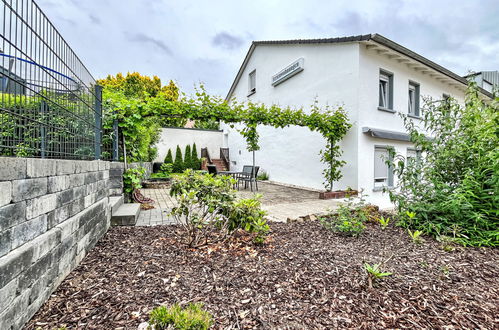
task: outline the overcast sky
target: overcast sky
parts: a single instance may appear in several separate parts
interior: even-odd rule
[[[175,0],[38,0],[37,2],[96,78],[119,72],[135,71],[149,75],[157,75],[165,82],[172,78],[185,92],[191,92],[194,85],[203,82],[210,93],[225,96],[249,47],[252,40],[312,38],[334,37],[373,33],[378,33],[428,58],[461,75],[471,70],[499,70],[499,0],[440,1],[436,0],[398,1],[309,0],[303,1],[241,0],[207,1]]]

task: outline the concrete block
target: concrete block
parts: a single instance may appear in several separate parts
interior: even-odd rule
[[[52,194],[46,195],[36,198],[27,201],[26,216],[27,219],[31,219],[43,214],[44,214],[56,209],[57,205],[57,194]]]
[[[74,189],[69,189],[56,193],[56,201],[57,207],[61,207],[66,204],[67,204],[73,200],[74,198]]]
[[[123,189],[121,188],[111,188],[107,191],[109,191],[109,196],[118,196],[123,194]]]
[[[91,171],[91,161],[75,161],[76,174],[77,173],[86,173]]]
[[[66,175],[62,175],[58,176],[48,177],[48,192],[51,193],[57,192],[65,190],[69,188],[69,177]]]
[[[19,329],[23,327],[16,323],[18,319],[22,316],[28,306],[29,290],[27,290],[16,297],[6,309],[2,312],[0,312],[0,329]]]
[[[15,202],[34,198],[43,195],[47,194],[47,178],[42,178],[28,179],[16,180],[12,181],[12,200]]]
[[[97,194],[95,193],[89,195],[84,197],[84,208],[87,208],[91,206],[96,200]]]
[[[56,163],[56,167],[57,175],[75,174],[75,165],[76,161],[70,160],[57,160]]]
[[[61,223],[70,217],[71,209],[71,204],[67,204],[63,206],[58,208],[53,211],[54,214],[49,214],[48,219],[48,227],[49,229],[54,227]]]
[[[55,227],[61,234],[61,239],[63,240],[72,235],[79,227],[79,215],[70,218],[65,221],[62,222]]]
[[[81,199],[77,199],[73,201],[69,204],[67,205],[70,205],[70,216],[72,216],[78,213],[84,209],[84,201],[82,197]]]
[[[9,181],[0,181],[0,206],[2,206],[6,205],[10,203],[12,199],[12,183]]]
[[[50,159],[36,159],[32,158],[27,160],[27,178],[32,178],[54,176],[56,175],[56,160]]]
[[[0,157],[0,181],[17,180],[21,179],[25,179],[27,174],[27,159],[23,158],[18,158]]]
[[[106,163],[109,163],[105,161],[97,161],[98,163],[98,170],[101,171],[106,169]]]
[[[119,207],[117,211],[113,214],[111,220],[111,224],[115,226],[131,226],[135,225],[140,212],[140,204],[136,203],[127,203],[129,204],[124,204]]]
[[[51,264],[52,260],[52,254],[49,253],[44,255],[23,272],[19,277],[18,290],[24,291],[26,289],[30,288],[36,280],[42,276],[49,268]]]
[[[2,207],[0,207],[0,231],[5,230],[21,222],[25,221],[26,217],[26,202],[22,201],[14,204],[10,204]]]
[[[100,179],[105,180],[110,178],[110,174],[108,170],[101,172],[102,174],[102,178]]]
[[[26,246],[13,251],[10,253],[0,258],[0,274],[3,274],[0,277],[0,288],[4,287],[8,283],[18,276],[19,273],[31,265],[34,251],[34,245],[26,245]]]
[[[61,230],[56,229],[52,229],[34,239],[32,242],[34,246],[33,260],[38,260],[46,254],[57,246],[61,242],[62,234]]]
[[[71,188],[84,185],[85,177],[85,173],[82,173],[78,174],[74,174],[69,176],[69,187]]]
[[[0,232],[0,257],[4,256],[5,255],[11,251],[12,247],[11,229],[7,229],[7,230]]]
[[[122,162],[110,162],[110,169],[114,169],[118,168],[120,169],[124,169],[124,163]]]
[[[36,218],[22,223],[12,228],[12,235],[11,233],[12,241],[12,250],[32,240],[47,231],[47,218],[46,214],[41,216]]]
[[[3,299],[0,299],[0,311],[2,311],[6,309],[14,299],[16,296],[18,283],[18,279],[16,278],[15,278],[4,286],[4,287],[0,288],[0,297]]]

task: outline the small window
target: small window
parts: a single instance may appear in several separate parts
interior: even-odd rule
[[[390,155],[388,147],[375,147],[374,164],[374,188],[389,187],[393,187],[393,172],[391,168],[387,163],[388,160],[390,160]]]
[[[409,82],[408,99],[408,114],[410,115],[419,117],[420,115],[419,102],[419,84],[413,82]]]
[[[421,151],[416,149],[408,148],[407,151],[406,159],[408,163],[410,162],[417,161],[417,162],[421,161],[422,157],[421,155]]]
[[[255,93],[256,91],[256,70],[253,70],[249,75],[248,90],[248,94],[251,95]]]
[[[393,109],[393,95],[392,97],[393,89],[393,76],[392,74],[382,70],[380,70],[379,83],[379,107],[385,109]]]

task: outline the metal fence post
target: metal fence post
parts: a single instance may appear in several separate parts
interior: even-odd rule
[[[101,157],[102,132],[102,86],[95,85],[95,159],[100,159]]]
[[[47,120],[46,115],[48,111],[47,110],[47,103],[43,100],[40,104],[40,108],[41,118],[42,124],[40,128],[40,146],[41,158],[46,158],[46,129],[45,125],[47,124]]]
[[[118,120],[116,119],[114,119],[113,126],[113,155],[112,157],[113,161],[119,161],[119,137],[118,124]]]

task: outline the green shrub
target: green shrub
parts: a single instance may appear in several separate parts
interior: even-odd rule
[[[197,170],[199,170],[201,167],[201,162],[198,156],[197,148],[195,143],[194,142],[192,149],[191,159],[192,165],[192,169]]]
[[[137,167],[139,168],[129,168],[124,172],[123,177],[124,189],[125,193],[130,194],[136,189],[138,189],[142,188],[141,183],[145,176],[145,168],[141,167]]]
[[[499,136],[497,128],[499,127],[499,97],[487,104],[479,98],[477,88],[472,84],[468,89],[464,108],[453,100],[437,101],[426,99],[422,119],[417,127],[409,118],[405,117],[405,125],[417,150],[420,150],[423,156],[420,161],[406,162],[403,156],[393,154],[393,166],[398,177],[399,189],[390,192],[391,199],[396,205],[400,214],[413,211],[416,217],[401,217],[401,225],[414,230],[418,230],[434,236],[452,236],[459,244],[477,246],[499,246]],[[428,137],[419,132],[427,131]]]
[[[184,308],[182,308],[177,303],[170,307],[160,306],[153,309],[150,314],[149,324],[153,326],[157,330],[169,329],[188,330],[202,330],[209,329],[213,324],[213,318],[211,314],[203,309],[203,304],[199,303],[191,303]]]
[[[164,160],[164,163],[171,164],[173,164],[173,159],[171,151],[171,149],[168,149],[167,155],[166,156]]]
[[[184,158],[184,170],[188,169],[192,169],[192,154],[190,145],[188,145],[185,147]]]
[[[340,205],[335,214],[331,214],[320,218],[320,222],[326,229],[348,236],[358,237],[365,229],[364,223],[368,221],[369,216],[368,212],[369,208],[365,204],[361,193],[360,198],[358,202],[354,202],[354,198],[349,198],[346,205]]]
[[[263,171],[262,172],[258,174],[257,179],[257,180],[261,181],[265,181],[269,180],[269,174],[267,172]]]
[[[213,176],[189,170],[173,180],[170,193],[176,200],[177,206],[173,208],[171,214],[182,228],[184,241],[191,247],[195,247],[218,241],[224,240],[239,229],[245,230],[256,234],[255,241],[261,243],[269,229],[264,218],[265,213],[260,207],[260,202],[257,198],[236,200],[236,192],[232,187],[235,180],[227,176]]]
[[[177,145],[175,157],[175,160],[173,164],[173,172],[175,173],[179,173],[183,172],[184,165],[183,162],[181,150],[179,146]]]

